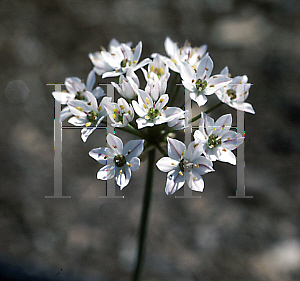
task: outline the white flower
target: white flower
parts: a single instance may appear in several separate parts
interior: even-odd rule
[[[121,139],[114,135],[108,133],[107,138],[107,142],[110,148],[104,147],[96,148],[90,151],[89,155],[101,164],[106,165],[100,169],[97,174],[97,178],[103,180],[107,180],[116,177],[116,181],[121,190],[129,183],[131,176],[131,171],[137,171],[140,165],[140,159],[137,157],[142,153],[143,149],[144,140],[132,140],[127,143],[123,149],[123,143]]]
[[[175,116],[175,118],[171,119],[172,120],[168,122],[168,126],[175,130],[181,130],[185,128],[186,127],[185,122],[185,115],[188,111],[187,110],[185,111],[177,107],[169,107],[165,112],[166,118],[170,118],[171,116]],[[172,111],[168,109],[173,109]]]
[[[112,82],[111,83],[116,89],[119,93],[119,94],[125,98],[130,100],[135,98],[137,95],[138,89],[140,84],[139,81],[138,76],[131,70],[133,69],[128,69],[127,74],[126,72],[126,77],[125,79],[124,75],[120,75],[119,84]]]
[[[153,127],[151,126],[157,125],[168,122],[174,119],[181,117],[182,113],[181,111],[177,111],[177,107],[168,107],[170,108],[165,107],[170,97],[166,94],[163,94],[155,104],[151,98],[144,90],[139,90],[138,103],[134,100],[132,102],[133,107],[135,111],[139,117],[136,121],[138,125],[138,130],[147,126]]]
[[[118,103],[107,103],[106,107],[107,113],[109,117],[112,121],[113,122],[112,126],[117,127],[123,127],[127,126],[127,124],[133,120],[134,116],[134,111],[132,107],[132,105],[128,105],[127,101],[123,98],[119,98],[117,102]]]
[[[190,95],[191,99],[197,102],[198,106],[204,105],[207,101],[206,95],[211,95],[217,90],[226,85],[230,83],[232,79],[229,78],[224,75],[215,75],[211,77],[210,76],[212,72],[213,66],[213,61],[207,53],[201,60],[196,71],[192,66],[185,62],[181,63],[180,74],[183,80],[182,83],[186,89],[190,90]]]
[[[164,44],[166,52],[170,58],[156,54],[156,53],[151,55],[151,57],[160,56],[163,61],[169,66],[169,68],[178,73],[180,72],[180,64],[181,62],[185,62],[189,64],[194,68],[196,69],[197,68],[201,58],[203,57],[207,50],[207,45],[203,45],[199,47],[191,47],[189,42],[187,40],[185,43],[183,47],[179,48],[176,43],[172,41],[169,37],[166,37]]]
[[[227,114],[222,116],[214,123],[214,119],[202,112],[200,121],[199,130],[195,131],[194,135],[195,141],[201,143],[203,147],[203,152],[206,158],[212,161],[218,160],[223,162],[227,162],[231,164],[236,165],[236,157],[231,151],[238,147],[239,145],[243,143],[244,139],[240,134],[230,130],[232,122],[232,118],[231,114]]]
[[[73,100],[68,103],[71,112],[74,116],[67,121],[74,126],[85,126],[81,131],[81,138],[85,143],[89,136],[98,126],[102,120],[106,117],[107,113],[105,108],[108,103],[111,103],[111,97],[104,97],[98,107],[97,101],[94,95],[86,90],[86,95],[88,100],[87,102],[79,100]]]
[[[133,50],[126,44],[122,43],[117,47],[115,48],[115,52],[111,53],[104,51],[101,52],[103,60],[111,67],[113,71],[108,71],[102,74],[102,78],[113,77],[118,76],[125,73],[130,69],[135,71],[152,61],[148,57],[139,63],[138,62],[140,58],[142,50],[142,42],[139,42]]]
[[[67,90],[62,92],[58,91],[53,92],[52,94],[56,101],[57,101],[63,105],[65,105],[69,102],[73,100],[81,100],[88,101],[85,92],[87,91],[91,92],[97,99],[105,95],[104,90],[99,86],[93,89],[96,79],[94,69],[88,75],[86,85],[82,80],[77,77],[70,77],[65,79],[65,86]],[[60,122],[62,122],[67,118],[72,115],[69,107],[66,107],[61,111]]]
[[[143,71],[147,84],[145,90],[146,93],[155,101],[163,94],[165,93],[167,86],[167,82],[170,76],[168,66],[165,65],[161,59],[160,56],[156,56],[153,61],[149,63],[148,67],[148,71],[146,71],[143,67],[142,70]]]
[[[102,54],[107,51],[102,46],[102,51],[97,52],[93,53],[89,53],[89,57],[94,66],[94,71],[99,75],[101,75],[105,73],[106,72],[112,71],[115,69],[107,62],[106,62]],[[120,46],[120,44],[117,40],[113,38],[110,42],[108,48],[108,53],[112,54],[116,53],[116,49]],[[125,44],[129,47],[131,47],[132,43],[130,42],[129,42]]]
[[[193,190],[202,192],[204,188],[204,181],[201,175],[214,171],[212,162],[204,157],[199,155],[203,152],[201,146],[195,141],[190,143],[187,150],[185,144],[175,139],[167,138],[168,144],[168,157],[164,157],[159,160],[156,164],[159,170],[163,172],[168,172],[167,176],[167,180],[166,184],[165,191],[167,195],[172,194],[182,187],[186,181],[189,187]]]
[[[220,100],[224,103],[225,103],[231,107],[236,109],[242,111],[250,113],[255,114],[255,112],[251,104],[249,103],[244,102],[247,98],[249,94],[249,91],[251,84],[246,82],[248,82],[248,77],[245,75],[241,76],[237,76],[233,78],[231,82],[227,85],[217,90],[215,93]],[[228,67],[225,67],[221,72],[221,74],[230,77]]]

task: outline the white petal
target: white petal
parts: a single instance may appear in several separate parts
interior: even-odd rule
[[[216,129],[214,133],[215,134],[219,136],[219,135],[223,135],[225,133],[229,130],[230,130],[232,122],[232,115],[230,114],[225,114],[218,118],[214,125],[215,130]]]
[[[175,169],[177,170],[170,171],[167,176],[167,180],[166,184],[165,189],[166,194],[168,195],[172,194],[181,188],[184,184],[185,180],[184,181],[184,176],[179,174],[180,169]]]
[[[98,171],[97,175],[97,179],[104,180],[108,180],[114,177],[115,173],[114,165],[110,164],[112,165],[107,165],[103,167]]]
[[[168,137],[167,139],[168,143],[168,156],[173,159],[178,161],[182,160],[181,159],[184,155],[186,147],[184,143],[178,140],[174,139]]]
[[[156,165],[159,170],[163,172],[168,172],[172,170],[173,170],[179,166],[179,161],[177,161],[169,157],[163,157],[157,161]]]
[[[126,158],[129,162],[133,157],[139,157],[142,152],[144,148],[144,140],[130,140],[125,146],[123,150],[124,155],[127,155]]]
[[[86,122],[82,119],[80,119],[74,116],[75,117],[73,117],[68,120],[68,124],[69,123],[75,126],[84,126]]]
[[[160,112],[162,110],[168,102],[169,101],[169,97],[168,94],[165,94],[161,95],[161,96],[156,103],[155,108],[156,110],[157,108]]]
[[[147,114],[147,110],[145,109],[141,106],[134,100],[132,101],[132,105],[134,109],[134,110],[139,117],[143,117]]]
[[[193,79],[196,80],[196,74],[194,68],[189,64],[185,62],[181,62],[179,66],[180,68],[180,74],[182,78],[182,80],[192,82]]]
[[[88,91],[92,91],[94,85],[96,81],[96,77],[94,69],[93,71],[92,69],[88,75],[86,83],[86,90]]]
[[[231,102],[233,103],[228,105],[238,110],[250,113],[255,114],[255,112],[251,104],[249,103],[243,103]]]
[[[200,108],[202,106],[207,102],[207,100],[206,96],[202,94],[198,94],[198,95],[195,100]]]
[[[190,171],[192,172],[186,173],[186,180],[189,187],[190,188],[194,191],[203,192],[204,188],[204,181],[202,177],[196,172],[194,171]]]
[[[220,155],[218,156],[218,160],[223,162],[227,162],[233,165],[236,165],[236,158],[234,154],[234,153],[229,150],[224,148],[220,148],[219,151],[220,149]]]
[[[71,112],[75,115],[83,116],[87,114],[86,113],[91,111],[91,107],[85,102],[80,100],[73,100],[68,103],[68,104],[70,107]]]
[[[150,127],[154,126],[154,124],[151,120],[147,120],[143,118],[139,118],[136,120],[137,126],[138,124],[138,129],[141,129],[145,127]]]
[[[125,186],[127,186],[130,180],[131,176],[131,171],[127,165],[124,165],[118,172],[116,169],[116,182],[118,186],[120,186],[121,191]]]
[[[193,168],[194,172],[198,173],[200,175],[206,174],[206,173],[214,171],[213,166],[213,162],[208,159],[202,156],[199,157],[192,162],[195,164]]]
[[[85,142],[86,142],[88,138],[96,128],[97,127],[84,127],[81,131],[81,137],[84,143]]]
[[[77,92],[83,92],[85,88],[85,86],[78,77],[70,77],[65,79],[65,83],[64,83],[67,90],[67,91],[76,95]]]
[[[92,110],[96,112],[98,108],[97,103],[96,97],[90,92],[88,91],[84,92],[86,93],[87,98],[91,105]]]
[[[72,93],[65,92],[61,92],[55,91],[56,92],[52,92],[52,94],[56,101],[62,104],[66,104],[70,101],[74,99],[76,95]]]
[[[185,156],[184,158],[189,160],[192,161],[195,159],[196,159],[202,154],[203,150],[203,144],[199,143],[201,142],[194,141],[190,143],[187,150],[186,151]]]
[[[64,108],[61,112],[60,118],[60,122],[62,122],[67,118],[73,115],[73,113],[71,112],[69,107],[68,106]]]
[[[130,160],[129,164],[131,165],[130,168],[132,171],[135,171],[139,169],[140,163],[140,159],[136,157],[134,157]]]
[[[122,140],[118,137],[110,133],[107,136],[107,143],[110,147],[116,154],[116,155],[123,154],[123,144]]]
[[[107,164],[107,159],[108,155],[107,154],[107,149],[109,149],[105,147],[102,147],[93,149],[89,152],[89,156],[90,156],[101,164]]]
[[[228,150],[232,150],[235,149],[244,142],[244,137],[242,137],[240,133],[232,132],[234,131],[230,131],[228,132],[222,136],[222,147]]]
[[[105,94],[104,90],[100,87],[99,86],[95,88],[92,92],[93,94],[96,98],[97,99],[103,96],[105,96]]]
[[[197,69],[197,78],[200,78],[203,82],[203,80],[207,80],[210,76],[213,69],[213,62],[210,56],[207,54],[201,59]]]

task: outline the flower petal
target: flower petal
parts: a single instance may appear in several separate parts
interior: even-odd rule
[[[220,153],[217,158],[218,160],[223,162],[227,162],[233,165],[236,165],[236,158],[234,154],[234,153],[227,149],[223,148],[219,148],[220,152]]]
[[[157,161],[156,165],[159,170],[163,172],[168,172],[172,170],[173,170],[179,166],[179,161],[177,161],[169,157],[163,157]]]
[[[183,157],[185,153],[186,147],[184,143],[178,140],[167,137],[168,145],[168,156],[173,159],[179,161],[180,161],[182,157]]]
[[[110,147],[115,153],[115,155],[123,154],[123,144],[122,140],[118,137],[110,133],[107,136],[107,143]]]
[[[140,163],[140,159],[136,157],[134,157],[130,160],[129,164],[131,165],[130,168],[132,171],[135,171],[139,169]]]
[[[184,181],[184,176],[179,174],[180,169],[179,168],[169,172],[167,176],[167,180],[166,184],[165,189],[166,194],[168,195],[172,194],[181,188],[184,184],[185,180]]]
[[[204,181],[202,177],[196,172],[192,170],[188,173],[186,173],[186,181],[190,189],[192,189],[194,191],[203,192],[204,188]]]
[[[106,147],[101,147],[93,149],[89,152],[89,156],[90,156],[101,164],[107,165],[107,156],[108,158],[107,152],[108,148]]]
[[[199,79],[200,78],[203,82],[203,80],[207,80],[210,76],[213,69],[213,62],[211,58],[207,53],[200,61],[200,62],[197,69],[197,79]]]
[[[124,147],[123,152],[124,154],[122,155],[126,155],[127,162],[128,161],[129,161],[134,157],[139,157],[142,152],[144,148],[144,140],[130,140]]]
[[[216,129],[214,134],[218,135],[218,136],[222,135],[230,130],[232,122],[232,115],[230,114],[225,114],[218,118],[214,125],[215,130]]]
[[[206,158],[202,156],[201,156],[196,159],[194,159],[193,163],[196,164],[193,168],[193,170],[194,172],[199,174],[200,175],[206,174],[206,173],[214,171],[213,166],[213,162]]]
[[[114,165],[110,164],[111,165],[107,165],[103,167],[98,171],[97,175],[97,179],[104,180],[108,180],[114,177],[115,173],[115,169]]]
[[[120,168],[118,172],[116,169],[116,182],[118,186],[120,186],[121,191],[125,186],[127,186],[130,180],[131,176],[131,171],[127,165],[124,165],[121,170]]]

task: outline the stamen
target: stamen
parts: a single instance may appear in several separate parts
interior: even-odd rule
[[[179,173],[182,177],[183,175],[182,171],[179,171]]]
[[[193,176],[193,180],[196,180],[198,178],[194,177]]]
[[[146,103],[149,105],[150,104],[150,100],[147,98],[149,97],[145,97]]]
[[[89,127],[91,124],[91,122],[88,122],[84,125],[87,127]]]

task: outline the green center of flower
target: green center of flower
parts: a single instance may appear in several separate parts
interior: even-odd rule
[[[75,99],[80,100],[85,100],[85,96],[84,96],[83,92],[78,91],[75,97]]]
[[[158,115],[159,117],[160,113],[158,109],[156,109],[150,108],[148,111],[148,117],[149,115],[150,119],[155,119]]]
[[[88,116],[87,114],[87,118],[89,122],[94,122],[98,119],[96,118],[98,117],[96,112],[92,110],[91,113],[90,111]]]
[[[198,79],[196,82],[196,86],[197,90],[201,91],[205,89],[207,86],[207,81],[204,80],[203,82],[201,79]]]
[[[236,91],[232,90],[231,88],[229,91],[228,89],[226,93],[230,98],[232,100],[236,98]]]
[[[180,167],[181,172],[190,172],[192,169],[193,165],[194,164],[189,161],[190,160],[184,159],[182,159],[179,164],[179,169]]]
[[[220,138],[216,135],[215,134],[211,134],[209,137],[208,142],[209,147],[211,148],[215,147],[220,146],[222,142],[221,143],[221,138]]]
[[[114,156],[114,162],[117,167],[123,167],[126,163],[126,158],[122,155],[121,154],[119,155]]]
[[[128,63],[130,67],[132,63],[131,64],[131,60],[130,62],[127,58],[125,60],[124,58],[121,62],[121,66],[122,68],[127,66],[127,62]]]

